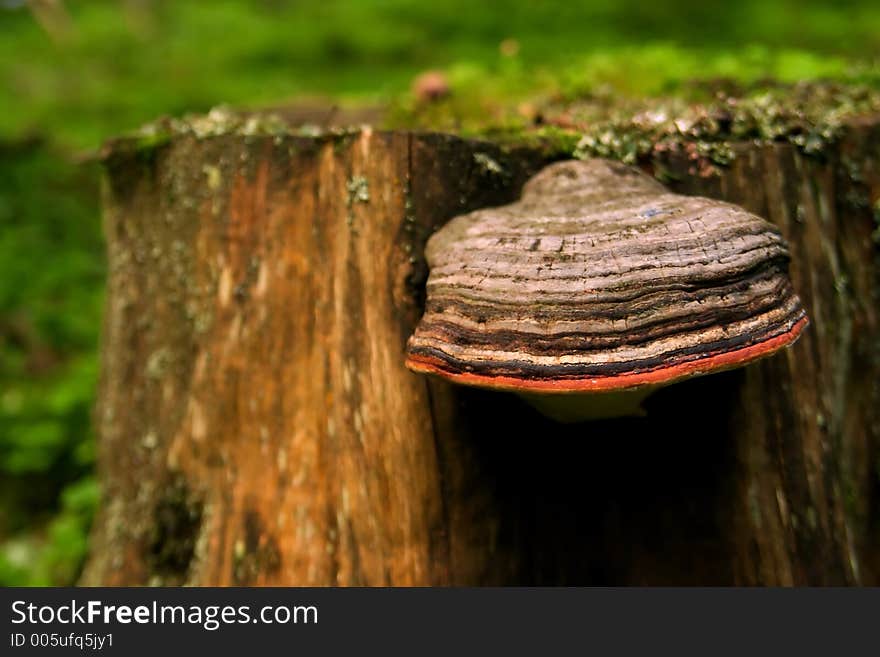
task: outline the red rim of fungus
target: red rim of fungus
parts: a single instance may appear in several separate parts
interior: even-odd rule
[[[611,376],[597,376],[580,379],[526,379],[509,376],[489,376],[465,372],[459,373],[450,372],[443,368],[441,359],[422,355],[409,355],[405,364],[413,372],[436,375],[456,383],[506,391],[528,391],[560,394],[586,392],[612,392],[649,385],[665,385],[695,376],[737,368],[769,356],[794,343],[809,323],[808,317],[803,317],[789,331],[759,343],[728,352],[723,352],[703,358],[644,372],[635,372]]]

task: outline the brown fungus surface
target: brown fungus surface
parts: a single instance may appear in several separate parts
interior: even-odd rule
[[[806,314],[788,276],[789,249],[774,225],[734,205],[710,199],[670,194],[660,183],[631,167],[602,159],[560,162],[547,167],[525,185],[520,202],[458,216],[430,238],[425,255],[430,269],[425,313],[407,347],[407,366],[414,371],[435,374],[460,383],[528,393],[616,392],[661,385],[692,376],[735,367],[769,355],[794,342],[807,323]]]

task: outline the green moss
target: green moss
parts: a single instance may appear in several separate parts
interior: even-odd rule
[[[132,145],[133,150],[140,152],[147,152],[154,151],[168,144],[172,140],[173,134],[169,131],[152,130],[141,133],[136,139]]]
[[[172,142],[175,138],[188,137],[202,140],[233,135],[246,138],[260,138],[273,137],[276,141],[288,137],[304,137],[332,141],[337,149],[344,149],[359,132],[359,127],[338,126],[323,128],[310,124],[300,124],[286,120],[282,115],[272,112],[254,112],[222,105],[212,109],[205,114],[187,114],[178,118],[163,117],[119,137],[108,140],[101,151],[104,158],[120,155],[133,155],[142,160],[151,160],[158,151]],[[295,146],[289,146],[290,153],[295,152]]]
[[[816,81],[787,84],[764,82],[745,87],[732,81],[713,81],[693,84],[672,94],[634,98],[599,94],[564,94],[517,104],[500,98],[491,112],[473,116],[455,114],[456,126],[448,125],[450,105],[442,100],[431,109],[400,113],[400,107],[390,106],[384,126],[390,129],[406,127],[424,130],[441,130],[467,137],[490,140],[506,148],[524,146],[545,151],[548,156],[607,157],[633,164],[647,161],[665,152],[685,150],[687,155],[713,166],[727,166],[735,157],[734,144],[744,142],[790,142],[807,155],[821,157],[828,146],[839,138],[848,120],[860,115],[880,112],[880,88],[872,84],[852,84]],[[248,112],[221,106],[203,115],[187,115],[178,119],[164,118],[109,144],[107,152],[133,151],[142,155],[156,151],[176,136],[189,136],[202,139],[231,134],[248,137],[299,136],[330,140],[343,149],[360,129],[344,126],[328,128],[290,123],[278,114]]]
[[[746,83],[732,79],[708,80],[676,86],[662,93],[630,96],[613,88],[596,89],[570,81],[557,88],[554,93],[529,97],[499,94],[498,98],[462,101],[454,96],[426,106],[399,104],[391,114],[393,122],[416,128],[451,131],[466,136],[483,138],[506,144],[543,145],[555,154],[579,157],[607,157],[630,163],[656,162],[663,153],[680,152],[703,163],[702,171],[710,173],[714,167],[727,166],[735,156],[735,143],[787,141],[809,156],[822,157],[828,146],[840,137],[848,119],[880,111],[880,85],[875,75],[851,76],[848,82],[810,81],[791,83],[760,81]],[[481,86],[471,79],[466,87]]]
[[[607,118],[577,120],[577,104],[564,108],[575,116],[575,126],[583,126],[584,134],[577,147],[576,155],[611,157],[632,163],[660,153],[692,145],[691,152],[720,166],[728,165],[734,157],[733,144],[740,142],[791,142],[807,155],[820,156],[841,134],[848,119],[880,110],[880,91],[868,87],[817,82],[783,86],[761,86],[738,94],[721,92],[709,101],[689,103],[681,98],[652,98],[611,112]]]

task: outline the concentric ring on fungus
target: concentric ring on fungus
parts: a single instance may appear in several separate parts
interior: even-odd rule
[[[553,417],[567,420],[638,413],[641,401],[657,387],[697,375],[738,367],[772,354],[794,342],[809,321],[788,277],[789,251],[775,226],[735,205],[705,198],[676,195],[642,172],[614,161],[596,160],[562,162],[546,167],[525,185],[520,201],[506,206],[484,209],[454,218],[430,238],[425,252],[429,269],[426,310],[407,346],[407,366],[414,371],[437,375],[458,383],[517,392]]]

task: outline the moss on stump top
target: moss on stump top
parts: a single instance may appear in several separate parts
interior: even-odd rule
[[[787,84],[768,82],[746,86],[727,81],[710,81],[691,84],[672,95],[630,98],[609,93],[547,96],[516,104],[502,100],[478,107],[456,96],[454,89],[446,96],[421,103],[408,96],[383,107],[342,108],[312,103],[276,109],[241,110],[220,106],[203,115],[188,115],[181,118],[164,117],[105,145],[104,154],[135,151],[149,153],[178,135],[203,139],[220,136],[345,138],[368,124],[382,128],[442,132],[491,141],[507,146],[528,146],[545,151],[550,157],[606,157],[632,164],[646,164],[663,154],[682,150],[700,162],[708,176],[716,165],[725,166],[735,157],[735,144],[789,142],[808,155],[820,156],[841,134],[846,125],[863,117],[880,116],[880,90],[873,86],[822,81]]]

